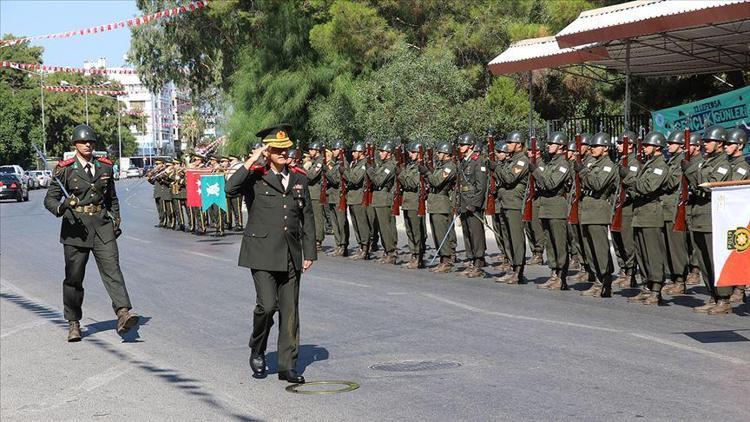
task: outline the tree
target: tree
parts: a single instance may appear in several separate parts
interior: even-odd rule
[[[191,109],[182,117],[182,134],[187,140],[187,150],[192,151],[201,139],[204,131],[205,131],[205,121],[197,110]]]

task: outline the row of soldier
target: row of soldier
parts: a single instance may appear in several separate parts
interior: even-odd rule
[[[327,221],[332,225],[335,244],[330,256],[349,256],[350,221],[358,247],[353,259],[369,260],[378,243],[384,248],[379,263],[398,264],[398,234],[395,217],[402,215],[411,256],[404,267],[412,269],[424,268],[428,220],[438,263],[430,272],[452,272],[456,263],[456,226],[460,222],[468,266],[458,273],[467,277],[485,277],[486,229],[493,233],[501,254],[499,283],[524,284],[524,266],[541,264],[544,249],[551,276],[537,288],[568,291],[570,282],[590,283],[583,296],[611,298],[613,287],[631,288],[640,286],[641,291],[627,300],[650,305],[663,305],[663,295],[686,294],[689,285],[704,282],[709,296],[704,305],[693,310],[712,315],[731,313],[732,303],[743,301],[745,288],[715,288],[711,240],[710,190],[703,183],[748,179],[750,170],[741,152],[747,138],[743,129],[707,128],[703,136],[675,131],[668,138],[655,131],[640,137],[628,130],[613,141],[608,133],[580,134],[572,143],[563,132],[552,132],[541,152],[532,138],[528,149],[521,132],[512,132],[496,145],[490,136],[486,152],[471,134],[460,135],[455,143],[441,142],[432,149],[417,141],[405,146],[397,142],[386,142],[377,147],[365,142],[353,143],[348,160],[343,141],[335,141],[328,148],[321,142],[312,142],[301,163],[307,173],[315,218],[317,246],[321,250]],[[609,245],[613,245],[620,274],[614,275],[615,267]],[[689,195],[680,199],[683,184]],[[526,260],[527,243],[533,255]]]
[[[242,200],[241,196],[226,196],[226,210],[221,209],[218,205],[213,204],[207,210],[203,210],[198,206],[187,206],[187,170],[200,170],[205,174],[221,174],[227,179],[231,176],[232,170],[243,164],[237,156],[229,156],[225,157],[213,155],[207,157],[198,153],[190,153],[188,163],[176,159],[171,161],[155,160],[155,165],[145,176],[153,186],[155,204],[158,215],[158,227],[182,231],[199,235],[205,235],[210,229],[214,229],[217,236],[223,236],[226,230],[243,231],[243,225]]]

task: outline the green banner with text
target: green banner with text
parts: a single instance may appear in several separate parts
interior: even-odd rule
[[[705,128],[717,124],[729,129],[737,126],[746,128],[750,127],[749,113],[750,109],[750,85],[730,92],[685,104],[652,112],[653,128],[666,136],[671,132],[677,130],[684,130],[687,121],[691,132],[702,133]]]

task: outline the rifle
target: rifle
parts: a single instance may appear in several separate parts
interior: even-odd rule
[[[673,225],[673,232],[684,232],[687,230],[686,211],[686,207],[689,195],[689,182],[683,171],[681,182],[681,190],[675,218]],[[684,134],[685,137],[684,142],[684,156],[686,161],[690,161],[689,141],[690,137],[690,129],[688,124],[686,123]]]
[[[65,199],[68,200],[71,206],[76,206],[78,201],[76,197],[69,194],[64,185],[60,180],[55,174],[54,172],[49,169],[48,161],[44,155],[35,144],[32,143],[32,146],[35,150],[37,154],[39,159],[45,164],[45,170],[50,171],[55,182],[58,184]]]
[[[373,187],[372,182],[368,174],[365,172],[364,185],[364,191],[363,195],[362,206],[367,207],[372,203],[373,191]],[[371,144],[367,144],[365,153],[368,167],[372,166],[374,162],[374,146]]]
[[[621,232],[622,230],[623,207],[626,200],[626,191],[622,178],[618,187],[618,194],[614,209],[613,216],[611,223],[611,232]],[[628,168],[628,158],[630,141],[628,136],[623,136],[623,156],[622,165]]]
[[[429,170],[432,171],[434,170],[433,148],[429,147],[431,148],[427,148],[426,153],[426,158],[427,162],[426,165]]]
[[[496,200],[496,193],[497,189],[496,182],[493,172],[491,172],[489,176],[489,184],[487,196],[486,201],[487,202],[486,207],[485,214],[491,216],[495,214],[496,210],[495,202]],[[494,135],[490,132],[488,135],[488,155],[490,163],[495,164],[496,160],[494,149],[495,149]],[[490,166],[492,169],[495,166]]]
[[[425,177],[420,171],[419,176],[419,182],[418,205],[417,216],[425,216],[426,212],[426,197],[427,189]],[[424,147],[420,144],[418,148],[418,163],[422,163],[424,159]]]
[[[576,172],[575,177],[575,194],[571,203],[571,206],[567,222],[570,224],[579,224],[579,204],[581,197],[581,186],[580,173]],[[581,153],[581,135],[577,133],[575,138],[576,146],[576,162],[579,166],[582,162]]]
[[[327,155],[325,147],[323,153],[323,168],[321,174],[322,174],[321,179],[321,190],[319,199],[320,203],[324,205],[328,203],[328,196],[327,194],[328,182],[326,174],[327,166]]]
[[[642,140],[643,140],[644,135],[644,131],[643,127],[640,127],[637,148],[637,160],[642,163],[644,161]]]
[[[460,178],[459,161],[458,157],[459,153],[459,146],[457,141],[454,141],[453,148],[452,160],[456,170],[456,180],[454,184],[453,201],[453,214],[457,216],[459,212],[460,208]],[[454,220],[455,223],[455,217]]]
[[[395,185],[393,202],[391,212],[392,216],[400,216],[400,208],[403,198],[402,189],[399,177],[404,165],[404,153],[402,147],[402,145],[398,145],[395,150],[396,156],[396,170]]]
[[[522,217],[522,221],[529,222],[533,220],[533,204],[536,195],[535,186],[535,179],[533,174],[529,173],[529,177],[526,196],[524,203],[524,207]],[[536,137],[531,137],[530,143],[531,145],[531,155],[530,159],[533,164],[536,164],[537,160],[536,156],[537,154],[537,142]]]
[[[339,164],[340,186],[340,196],[339,200],[338,209],[342,211],[346,211],[347,207],[346,196],[347,191],[346,186],[346,181],[344,177],[345,165],[345,161],[344,152],[342,148],[339,153]]]

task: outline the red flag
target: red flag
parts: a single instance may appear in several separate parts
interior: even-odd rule
[[[187,169],[186,174],[187,206],[193,207],[200,207],[202,202],[201,199],[201,190],[200,179],[203,174],[210,174],[211,170],[205,169]]]

